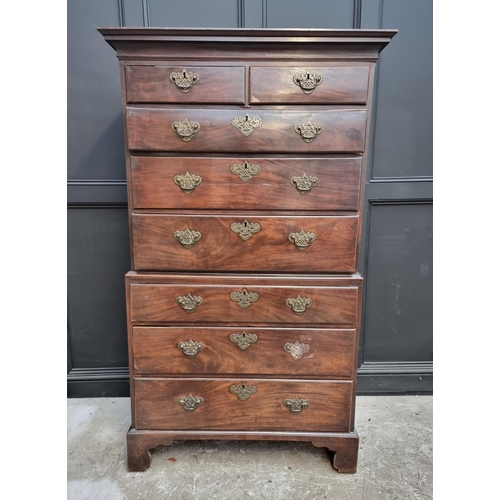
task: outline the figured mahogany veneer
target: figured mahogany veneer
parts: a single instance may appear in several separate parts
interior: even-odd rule
[[[130,150],[196,152],[279,152],[300,153],[339,152],[362,153],[365,147],[366,110],[303,110],[237,109],[206,109],[136,107],[128,106],[126,110],[126,125],[128,146]],[[172,128],[172,123],[185,121],[199,123],[200,128],[189,141],[183,141]],[[232,118],[245,118],[247,114],[251,118],[256,117],[262,120],[262,125],[246,136],[237,128],[231,125]],[[304,141],[295,130],[295,125],[301,125],[309,123],[323,125],[323,131],[310,143]]]
[[[254,104],[268,104],[275,103],[290,104],[294,103],[313,104],[366,104],[368,96],[369,67],[348,67],[344,66],[332,67],[320,67],[312,65],[305,72],[303,67],[250,67],[250,102]],[[322,81],[309,93],[305,93],[300,84],[300,76],[296,84],[293,78],[298,75],[302,76],[305,74],[306,78],[301,80],[321,81],[314,79],[320,77]],[[303,86],[308,90],[307,82]]]
[[[335,158],[314,158],[305,156],[300,158],[264,158],[248,155],[240,157],[183,157],[131,156],[131,176],[133,209],[187,209],[192,210],[217,209],[237,211],[260,210],[336,210],[357,211],[359,203],[362,157]],[[174,181],[174,177],[188,173],[201,177],[201,181],[191,193],[186,193]],[[293,178],[301,178],[305,175],[313,180],[314,184],[307,193],[302,194],[292,182]],[[244,181],[230,169],[232,165],[241,165],[245,168],[245,162],[249,165],[246,169],[251,170],[253,164],[260,168],[260,173],[243,175]],[[259,170],[254,166],[253,171]]]
[[[212,215],[197,216],[157,214],[134,214],[131,221],[134,234],[134,254],[136,270],[142,270],[258,271],[327,272],[332,269],[342,272],[355,272],[358,216],[324,217],[302,217],[266,216],[245,212],[240,216]],[[175,237],[175,233],[186,229],[195,230],[201,233],[200,239],[189,248],[185,248]],[[243,224],[246,219],[249,224],[258,224],[261,228],[246,240],[232,230],[232,224]],[[303,229],[305,233],[315,234],[314,239],[305,249],[298,249],[294,242],[289,239],[289,234],[300,234]]]
[[[127,102],[132,103],[225,103],[244,104],[245,72],[245,67],[203,67],[186,65],[182,66],[162,66],[158,65],[150,66],[145,65],[139,66],[128,65],[125,69],[125,73],[127,93]],[[182,92],[170,79],[171,74],[180,73],[184,70],[188,73],[194,73],[199,79],[186,92]]]
[[[249,285],[242,279],[239,284],[229,285],[221,278],[221,285],[192,284],[187,285],[155,284],[130,284],[130,321],[140,323],[227,323],[244,324],[261,323],[274,324],[278,323],[293,324],[326,324],[351,327],[357,325],[360,288],[356,287],[303,286],[296,284],[284,282],[279,279],[270,280],[268,285],[264,287],[265,279],[261,284]],[[301,314],[297,314],[286,304],[287,298],[295,298],[300,295],[311,299],[313,304]],[[231,292],[242,292],[243,290],[258,294],[258,300],[243,308],[229,297]],[[189,295],[200,297],[203,301],[193,312],[188,312],[179,305],[176,298]]]
[[[347,432],[349,428],[353,384],[349,381],[318,381],[312,382],[265,379],[243,379],[239,378],[219,379],[165,379],[135,378],[137,408],[136,421],[136,429],[154,429],[225,430],[229,428],[234,430],[315,431]],[[230,386],[243,384],[256,387],[256,392],[243,401],[230,392]],[[203,403],[193,411],[186,411],[178,402],[178,398],[191,395],[195,397],[203,397]],[[284,400],[296,398],[309,400],[309,406],[296,414],[284,405]]]
[[[133,327],[134,374],[209,374],[228,375],[232,374],[251,375],[272,375],[281,377],[330,378],[353,378],[353,351],[356,331],[352,329],[329,329],[307,328],[302,329],[284,328],[226,327]],[[191,340],[202,344],[201,349],[194,355],[189,356],[178,346]]]
[[[336,453],[332,464],[339,472],[356,473],[359,438],[354,430],[357,358],[363,280],[357,272],[375,65],[380,51],[395,34],[394,30],[306,30],[139,28],[99,28],[120,59],[126,152],[132,271],[126,275],[127,313],[132,422],[127,438],[128,470],[142,471],[151,465],[150,449],[180,439],[292,440],[307,441]]]

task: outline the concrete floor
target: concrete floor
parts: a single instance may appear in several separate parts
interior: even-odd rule
[[[432,498],[432,396],[366,396],[357,398],[356,428],[361,440],[357,475],[339,474],[333,469],[326,449],[318,449],[308,443],[236,442],[214,441],[210,442],[179,441],[170,446],[153,450],[152,467],[143,473],[127,473],[125,435],[130,425],[129,398],[68,399],[68,500],[154,500],[158,499],[235,500],[243,499],[274,500],[332,499],[339,500],[415,500]]]

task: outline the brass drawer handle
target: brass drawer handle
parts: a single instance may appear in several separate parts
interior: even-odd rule
[[[201,397],[195,397],[190,394],[188,396],[184,397],[179,397],[177,400],[178,404],[179,404],[187,411],[193,411],[204,403],[204,399]]]
[[[289,353],[294,360],[297,360],[304,357],[302,356],[310,350],[310,345],[302,343],[298,341],[294,343],[285,343],[284,347],[284,351]]]
[[[318,86],[323,82],[323,78],[321,75],[313,73],[311,74],[309,70],[303,74],[298,74],[293,77],[293,82],[297,85],[303,90],[304,94],[311,94],[317,86]]]
[[[244,331],[241,334],[233,333],[229,335],[229,339],[238,346],[241,350],[245,350],[252,344],[257,342],[258,338],[256,334],[251,333],[249,334]]]
[[[231,172],[239,176],[240,180],[244,182],[248,182],[253,176],[258,175],[261,171],[261,167],[257,164],[249,164],[247,160],[243,163],[235,163],[230,166]]]
[[[197,186],[201,184],[202,178],[197,175],[193,175],[187,172],[183,175],[178,175],[174,176],[174,183],[180,187],[186,194],[192,193]]]
[[[193,296],[189,293],[185,296],[180,296],[176,297],[176,302],[187,312],[191,312],[195,311],[198,306],[202,304],[203,300],[200,296]]]
[[[307,297],[302,297],[299,295],[295,298],[289,298],[285,300],[286,305],[292,309],[294,313],[298,315],[302,315],[312,304],[312,299]]]
[[[290,409],[291,412],[298,413],[307,408],[310,406],[310,401],[306,399],[301,399],[297,397],[296,397],[292,399],[284,399],[283,403],[286,407]]]
[[[183,122],[173,122],[171,126],[172,130],[177,133],[182,140],[186,142],[191,140],[192,136],[199,131],[201,127],[199,123],[185,119]]]
[[[315,241],[316,237],[315,233],[306,232],[303,228],[299,233],[290,233],[288,237],[289,241],[295,244],[296,247],[300,250],[305,250],[311,243]]]
[[[254,129],[258,128],[263,124],[262,119],[256,116],[250,118],[247,113],[244,118],[240,117],[234,117],[231,121],[232,126],[239,129],[244,136],[249,136],[254,130]]]
[[[305,195],[309,193],[313,187],[318,184],[318,178],[313,176],[308,176],[305,172],[302,176],[291,177],[291,184],[298,190],[301,195]]]
[[[190,91],[192,87],[199,81],[199,75],[195,73],[191,72],[187,72],[185,68],[180,72],[172,72],[170,75],[170,80],[182,91],[180,92],[186,93]]]
[[[202,235],[201,232],[195,230],[191,230],[187,228],[183,231],[174,231],[174,238],[178,241],[187,249],[191,248],[196,242],[200,240]]]
[[[189,341],[183,342],[178,342],[177,346],[186,356],[192,358],[196,356],[204,347],[203,343],[198,341],[194,341],[190,338]]]
[[[237,302],[240,307],[244,309],[248,308],[251,304],[259,299],[259,295],[254,292],[249,292],[245,289],[241,292],[237,292],[235,291],[230,293],[230,297],[233,301]]]
[[[249,396],[255,394],[257,391],[257,386],[253,385],[246,385],[244,382],[240,385],[231,385],[229,389],[231,393],[235,395],[242,401],[248,400]]]
[[[300,135],[306,143],[311,143],[323,130],[323,126],[319,124],[313,123],[309,121],[305,124],[299,124],[295,125],[294,129],[296,133]]]
[[[261,227],[259,223],[250,223],[246,219],[241,223],[232,223],[230,227],[232,231],[238,234],[242,240],[247,240],[255,234],[260,231]]]

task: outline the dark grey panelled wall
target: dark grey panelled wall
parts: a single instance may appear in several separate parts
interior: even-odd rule
[[[95,26],[123,26],[317,28],[397,28],[399,33],[382,53],[376,79],[376,106],[372,122],[374,141],[371,150],[366,189],[364,232],[360,268],[365,278],[365,291],[358,388],[360,393],[393,393],[428,392],[432,389],[432,0],[427,0],[167,0],[76,0],[68,3],[68,393],[70,397],[128,395],[128,380],[124,285],[124,274],[130,269],[123,135],[118,64],[115,53],[95,30]]]

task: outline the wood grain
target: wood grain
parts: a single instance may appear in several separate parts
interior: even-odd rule
[[[131,321],[135,323],[200,323],[232,323],[248,325],[252,323],[327,324],[345,327],[352,327],[356,325],[358,310],[358,287],[321,287],[291,286],[275,278],[274,285],[268,286],[256,285],[250,286],[242,279],[239,285],[170,285],[166,284],[160,285],[131,284],[130,289],[130,299]],[[234,291],[241,292],[244,288],[259,295],[258,301],[253,303],[246,309],[242,309],[235,301],[231,300],[229,294]],[[295,298],[299,295],[312,298],[312,305],[301,315],[295,314],[285,301],[289,298]],[[185,296],[189,294],[202,297],[203,303],[192,312],[186,312],[176,301],[177,296]],[[203,277],[199,277],[199,283],[203,283]]]
[[[202,215],[196,216],[161,214],[132,214],[131,225],[134,236],[134,262],[136,270],[267,271],[317,272],[354,272],[356,263],[357,225],[359,220],[357,216],[332,217],[294,217],[253,215],[246,212],[240,216],[216,215]],[[245,222],[260,224],[260,230],[245,241],[231,229],[232,224]],[[187,230],[195,230],[201,233],[201,239],[190,248],[185,248],[174,236],[174,232]],[[299,250],[294,243],[289,240],[289,234],[303,231],[316,234],[316,239],[303,250]]]
[[[243,110],[176,108],[151,108],[130,106],[126,108],[127,139],[129,150],[196,152],[200,151],[227,152],[292,152],[296,153],[335,152],[362,153],[365,146],[366,110],[271,110],[267,109]],[[245,118],[246,113],[251,117],[256,116],[262,120],[262,125],[246,137],[230,123],[233,118]],[[200,130],[186,143],[171,128],[173,122],[182,122],[186,119],[200,124]],[[309,122],[323,125],[323,131],[310,143],[306,143],[294,129],[296,124],[305,124]]]
[[[231,103],[240,104],[244,103],[245,67],[221,67],[195,66],[127,65],[125,67],[126,89],[127,103]],[[174,82],[170,81],[170,74],[174,72],[180,72],[184,70],[198,74],[199,78],[198,82],[192,86],[188,92],[181,92]]]
[[[352,377],[354,369],[353,364],[355,330],[258,328],[250,327],[239,328],[219,327],[134,327],[132,336],[134,357],[134,370],[136,374],[220,374],[271,375],[289,378],[299,376],[313,378],[323,377],[336,378]],[[240,334],[244,332],[257,335],[257,341],[243,350],[228,337],[234,333]],[[203,349],[194,357],[189,357],[177,346],[181,342],[186,342],[191,339],[203,343]],[[309,346],[309,350],[299,359],[295,359],[284,349],[285,343],[303,343]]]
[[[361,165],[362,157],[338,158],[261,158],[249,155],[240,157],[159,157],[131,156],[131,167],[132,202],[135,209],[191,209],[266,210],[357,210],[359,203]],[[245,161],[259,166],[262,170],[245,183],[231,171],[231,164],[244,164]],[[185,193],[173,180],[176,175],[183,175],[187,172],[201,177],[202,181],[192,193]],[[318,183],[304,196],[291,183],[292,177],[301,177],[305,175],[318,178]]]
[[[265,379],[158,379],[136,378],[135,385],[137,408],[136,429],[167,429],[244,430],[251,431],[260,430],[345,432],[349,431],[350,403],[353,382],[314,381],[314,382]],[[257,392],[243,402],[229,391],[230,385],[240,385],[244,383],[257,386]],[[204,403],[193,411],[187,411],[176,401],[180,397],[185,397],[190,394],[204,399]],[[283,400],[296,397],[310,401],[310,406],[298,413],[293,413],[283,404]]]
[[[321,67],[304,65],[293,67],[250,67],[250,103],[255,104],[281,103],[286,104],[296,103],[303,104],[363,104],[367,103],[369,66],[359,67]],[[322,75],[323,81],[309,94],[305,94],[301,88],[294,81],[294,76],[305,74],[308,70],[312,74]]]

